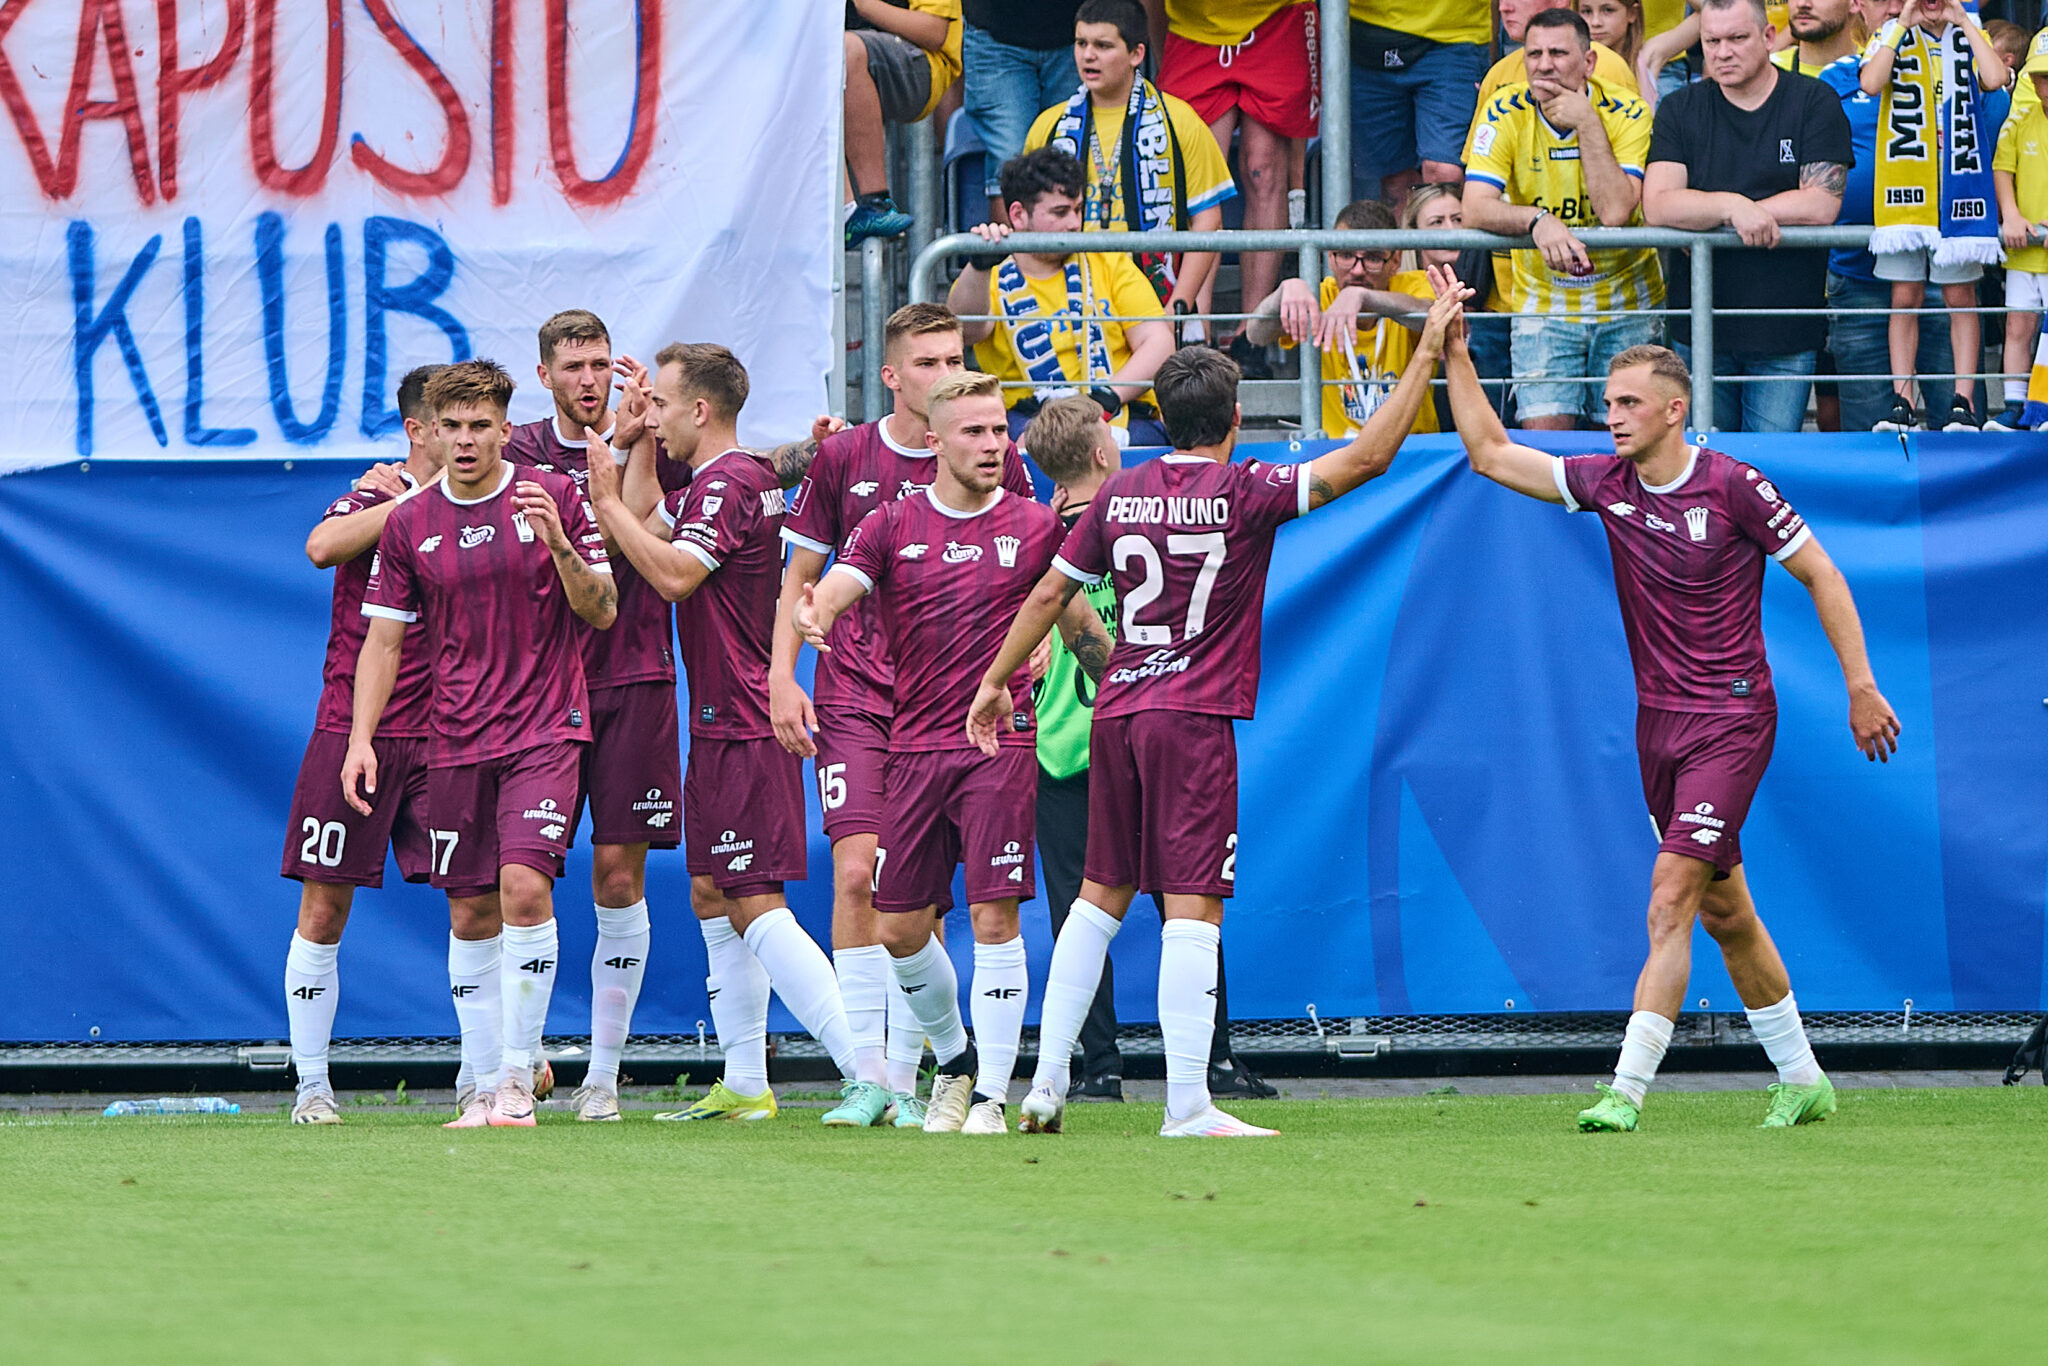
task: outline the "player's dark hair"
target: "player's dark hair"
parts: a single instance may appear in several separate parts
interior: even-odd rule
[[[441,367],[425,382],[423,396],[425,402],[436,416],[453,407],[469,404],[483,404],[497,407],[502,417],[509,409],[509,403],[516,386],[510,374],[492,359],[474,359]]]
[[[1058,193],[1077,198],[1082,197],[1086,182],[1084,168],[1074,156],[1058,148],[1047,147],[1014,158],[1004,164],[999,175],[1001,196],[1005,205],[1020,204],[1028,211],[1046,194]]]
[[[1540,28],[1564,28],[1570,30],[1576,35],[1581,52],[1589,52],[1593,41],[1586,20],[1572,8],[1554,7],[1537,12],[1529,21],[1526,31],[1533,31]]]
[[[1691,376],[1685,361],[1673,350],[1664,346],[1647,344],[1629,347],[1612,358],[1610,362],[1610,374],[1632,367],[1647,367],[1659,379],[1676,388],[1679,393],[1689,398],[1691,391]]]
[[[1066,484],[1088,473],[1105,428],[1103,408],[1086,395],[1070,395],[1044,402],[1021,434],[1019,445],[1057,483]]]
[[[685,400],[705,399],[720,417],[730,421],[737,418],[749,394],[750,382],[744,366],[728,348],[714,343],[671,343],[656,353],[657,370],[672,365],[679,368],[679,387]]]
[[[1149,28],[1145,11],[1139,0],[1084,0],[1075,12],[1075,23],[1108,24],[1115,26],[1126,48],[1133,51],[1149,42]]]
[[[424,399],[428,382],[435,374],[448,367],[444,364],[429,364],[416,367],[404,376],[396,390],[396,403],[401,418],[430,424],[433,418],[433,410]]]
[[[559,346],[566,342],[580,343],[599,342],[610,343],[609,333],[604,323],[592,312],[580,309],[571,309],[556,313],[542,324],[538,333],[539,354],[543,364],[551,363]]]
[[[1234,428],[1240,368],[1228,355],[1211,347],[1191,347],[1173,353],[1161,364],[1153,380],[1153,391],[1171,443],[1180,450],[1220,444],[1228,438]]]
[[[1350,202],[1339,211],[1333,226],[1339,229],[1362,231],[1392,229],[1397,225],[1392,209],[1378,199],[1358,199]]]
[[[961,334],[963,329],[959,318],[942,303],[919,302],[904,305],[891,314],[885,323],[884,340],[884,357],[894,357],[900,342],[909,337],[944,333]]]

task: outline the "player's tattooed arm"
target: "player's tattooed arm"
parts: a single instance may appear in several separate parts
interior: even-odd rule
[[[1099,684],[1107,666],[1113,644],[1097,612],[1084,595],[1076,594],[1069,598],[1061,613],[1058,624],[1062,639],[1090,679]]]
[[[841,418],[820,415],[814,421],[811,433],[808,437],[778,445],[762,453],[776,472],[780,486],[786,489],[793,487],[803,480],[826,437],[846,428],[847,422]]]
[[[598,629],[608,629],[617,618],[617,590],[611,574],[594,569],[571,542],[552,494],[539,483],[520,481],[513,489],[516,506],[546,544],[570,605],[580,618]]]

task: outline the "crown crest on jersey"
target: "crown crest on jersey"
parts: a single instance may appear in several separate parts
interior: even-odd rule
[[[1021,545],[1020,537],[999,534],[993,541],[999,565],[1006,568],[1015,567],[1016,558]]]
[[[1702,542],[1706,540],[1709,509],[1704,506],[1695,506],[1686,510],[1684,518],[1690,538],[1693,542]]]

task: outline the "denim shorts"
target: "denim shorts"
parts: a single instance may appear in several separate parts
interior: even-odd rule
[[[1513,321],[1511,335],[1512,370],[1516,380],[1517,413],[1521,419],[1563,416],[1586,416],[1604,419],[1604,379],[1612,358],[1632,346],[1659,343],[1662,339],[1662,318],[1655,315],[1622,315],[1600,323],[1575,322],[1536,314],[1518,314]],[[1585,377],[1585,382],[1575,382],[1569,377]]]
[[[1487,68],[1486,48],[1476,43],[1435,44],[1410,66],[1392,70],[1370,70],[1354,65],[1352,72],[1352,161],[1359,194],[1369,193],[1363,182],[1374,182],[1429,161],[1454,165],[1461,164],[1465,142],[1476,111],[1478,85]]]

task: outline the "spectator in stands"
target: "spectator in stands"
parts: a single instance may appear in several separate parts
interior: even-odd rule
[[[888,186],[886,123],[913,123],[928,116],[961,70],[962,35],[961,0],[849,0],[845,39],[844,142],[850,184],[846,210],[845,242],[850,248],[871,237],[888,238],[903,235],[914,220],[896,207]]]
[[[1499,0],[1503,31],[1512,49],[1491,67],[1480,82],[1477,109],[1484,110],[1501,87],[1527,82],[1528,77],[1522,45],[1526,42],[1527,29],[1536,16],[1558,6],[1558,0]],[[1596,42],[1592,47],[1595,63],[1592,75],[1607,91],[1636,93],[1636,76],[1630,65],[1618,53]]]
[[[1315,4],[1291,0],[1148,0],[1148,12],[1164,20],[1163,61],[1158,85],[1166,92],[1186,101],[1210,129],[1220,149],[1228,153],[1235,135],[1244,198],[1243,227],[1251,230],[1288,228],[1292,169],[1303,145],[1316,134],[1321,99]],[[1240,253],[1241,299],[1263,299],[1281,278],[1280,252]],[[1248,378],[1269,378],[1265,355],[1239,335],[1231,339],[1230,353]],[[1200,302],[1206,312],[1211,300],[1206,291]]]
[[[1634,60],[1640,96],[1653,109],[1663,99],[1697,78],[1690,51],[1698,42],[1697,16],[1685,0],[1645,0],[1644,40]]]
[[[963,320],[963,340],[975,348],[975,366],[1002,379],[1014,437],[1046,399],[1079,392],[1095,399],[1129,441],[1142,445],[1163,444],[1167,439],[1150,396],[1150,377],[1174,348],[1174,338],[1156,293],[1127,253],[1106,252],[1053,255],[1014,253],[990,268],[971,264],[952,285],[947,303]],[[977,225],[973,230],[989,242],[999,242],[1011,232],[1078,232],[1087,180],[1079,162],[1060,148],[1047,146],[1006,163],[1000,178],[1007,222]],[[973,320],[973,315],[992,315],[994,320]]]
[[[1065,99],[1080,82],[1074,59],[1074,16],[1081,0],[964,0],[964,106],[985,147],[985,188],[993,221],[1003,220],[999,174],[1005,163],[1022,153],[1029,128],[1044,107]]]
[[[1890,359],[1893,375],[1912,374],[1921,330],[1918,309],[1928,282],[1941,286],[1954,355],[1964,379],[1958,380],[1945,421],[1938,412],[1926,412],[1926,425],[1953,431],[1981,428],[1981,412],[1971,401],[1982,360],[1976,281],[2002,254],[1982,211],[1995,186],[1954,175],[1940,148],[1952,135],[1947,106],[1958,98],[1968,107],[1968,127],[1980,137],[1986,127],[1983,92],[2001,90],[2011,79],[2005,63],[1960,0],[1907,0],[1898,19],[1888,22],[1863,53],[1860,81],[1864,93],[1881,98],[1875,172],[1877,189],[1871,245],[1879,278],[1891,282]],[[1902,431],[1921,427],[1912,406],[1913,381],[1895,378],[1892,410],[1876,429]],[[1971,56],[1952,71],[1946,56],[1952,26],[1961,30]],[[1975,215],[1950,215],[1950,199],[1977,203]]]
[[[1530,18],[1524,34],[1527,80],[1504,87],[1483,107],[1468,156],[1463,208],[1468,226],[1509,236],[1532,235],[1537,248],[1510,254],[1517,311],[1510,340],[1520,425],[1529,429],[1570,430],[1605,411],[1603,393],[1610,360],[1625,350],[1659,341],[1664,293],[1658,258],[1652,248],[1588,251],[1572,227],[1641,225],[1642,173],[1652,127],[1649,111],[1632,93],[1606,88],[1593,73],[1596,61],[1587,22],[1572,9],[1549,8]]]
[[[1277,341],[1284,347],[1313,343],[1321,353],[1323,434],[1346,438],[1358,432],[1397,383],[1413,352],[1414,339],[1435,296],[1422,270],[1397,274],[1398,253],[1390,249],[1325,251],[1327,274],[1315,292],[1302,279],[1287,279],[1255,308],[1245,331],[1255,346]],[[1390,230],[1396,225],[1392,211],[1379,200],[1361,199],[1348,204],[1337,216],[1335,227],[1359,231]],[[1429,434],[1440,430],[1434,404],[1422,406],[1410,431]]]
[[[1353,192],[1399,205],[1415,184],[1462,181],[1461,153],[1477,104],[1475,87],[1486,67],[1491,25],[1486,5],[1469,0],[1350,0]]]
[[[1594,41],[1616,53],[1633,72],[1645,38],[1642,0],[1577,0],[1577,11],[1586,22]]]
[[[1832,224],[1838,215],[1853,154],[1848,123],[1837,97],[1814,79],[1779,70],[1771,63],[1768,27],[1760,0],[1702,0],[1700,19],[1708,80],[1680,89],[1657,108],[1643,191],[1644,218],[1653,225],[1695,230],[1733,229],[1751,249],[1716,252],[1713,306],[1719,309],[1814,309],[1814,313],[1716,318],[1711,366],[1716,377],[1762,377],[1762,382],[1716,385],[1712,415],[1698,414],[1719,430],[1798,431],[1802,425],[1821,339],[1826,252],[1778,247],[1783,226]],[[1679,268],[1668,282],[1672,308],[1690,306],[1689,269]],[[1672,318],[1677,349],[1694,368],[1689,317]]]
[[[2043,43],[2020,67],[2020,79],[2036,96],[2023,111],[2018,100],[2001,133],[1993,161],[2000,215],[2001,236],[2005,251],[2005,303],[2008,309],[2002,365],[2004,412],[1985,426],[1994,430],[2019,430],[2026,401],[2027,379],[2040,329],[2040,313],[2048,307],[2048,116],[2044,116],[2043,100],[2048,98],[2048,43]]]
[[[1066,152],[1084,167],[1087,181],[1082,230],[1139,231],[1174,230],[1213,231],[1222,228],[1222,204],[1237,193],[1224,154],[1204,121],[1185,101],[1162,93],[1140,73],[1147,54],[1148,20],[1140,0],[1083,0],[1075,15],[1074,53],[1081,83],[1064,102],[1045,109],[1034,122],[1024,144],[1028,152],[1051,146]],[[1166,253],[1138,253],[1138,262],[1160,300],[1175,312],[1196,312],[1202,290],[1218,263],[1219,253],[1187,253],[1177,260]]]

